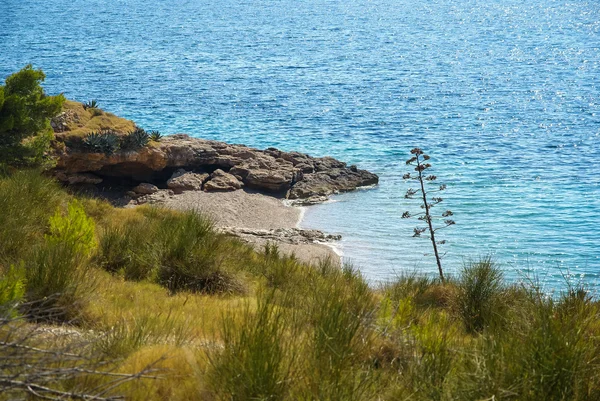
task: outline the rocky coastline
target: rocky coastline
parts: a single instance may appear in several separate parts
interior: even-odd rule
[[[273,148],[259,150],[245,146],[191,137],[184,133],[164,137],[160,141],[135,151],[120,151],[112,154],[92,153],[65,146],[57,155],[58,159],[55,174],[58,179],[69,184],[99,184],[106,180],[122,179],[138,184],[131,188],[131,195],[151,195],[161,190],[169,190],[176,194],[189,190],[218,191],[229,191],[246,188],[291,200],[297,204],[312,204],[325,201],[329,195],[354,190],[359,187],[378,184],[378,175],[329,157],[314,157],[298,152],[286,152]]]
[[[246,146],[190,137],[184,133],[166,136],[137,150],[121,150],[111,153],[95,153],[77,145],[81,138],[73,138],[57,129],[56,166],[53,171],[54,177],[70,186],[91,189],[101,196],[108,194],[112,202],[128,208],[147,203],[175,209],[194,209],[210,215],[221,231],[258,246],[263,246],[267,243],[276,243],[287,253],[299,254],[301,259],[312,262],[318,258],[329,257],[340,258],[337,254],[322,244],[339,240],[341,236],[326,234],[317,230],[307,230],[297,227],[302,213],[295,206],[313,205],[326,201],[330,195],[378,184],[378,175],[329,157],[314,157],[298,152],[286,152],[273,148],[261,150]]]

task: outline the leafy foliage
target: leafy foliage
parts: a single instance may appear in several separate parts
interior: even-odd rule
[[[0,164],[17,165],[30,165],[41,164],[45,159],[45,153],[48,149],[52,133],[49,120],[60,112],[65,99],[63,95],[53,96],[47,96],[40,84],[45,78],[45,74],[40,70],[36,70],[28,64],[25,68],[7,78],[4,86],[0,86]],[[32,138],[29,142],[25,140]]]
[[[55,214],[50,219],[50,234],[46,235],[46,240],[50,243],[57,243],[62,242],[73,248],[75,252],[85,255],[90,255],[92,251],[97,245],[95,237],[95,222],[91,218],[87,216],[83,207],[79,201],[75,199],[69,203],[66,217],[58,209]]]
[[[84,280],[88,267],[89,255],[96,245],[95,234],[95,225],[92,219],[87,217],[79,201],[74,201],[69,204],[67,214],[63,216],[59,211],[49,219],[50,233],[45,236],[45,240],[37,247],[31,256],[25,260],[27,297],[38,314],[37,319],[68,320],[77,317],[80,308],[85,297],[85,293],[93,283],[89,278]]]
[[[426,161],[431,158],[419,148],[413,148],[410,152],[413,156],[406,161],[406,165],[415,165],[414,169],[417,173],[407,173],[403,175],[403,179],[416,181],[419,185],[418,189],[409,188],[405,195],[405,199],[413,199],[419,192],[422,202],[421,206],[422,212],[416,213],[404,212],[402,218],[416,217],[428,225],[424,227],[415,227],[413,237],[421,237],[422,234],[429,233],[427,237],[431,240],[438,268],[440,279],[444,282],[444,276],[441,264],[441,257],[436,246],[445,243],[445,241],[436,241],[435,234],[438,230],[455,224],[454,220],[449,218],[454,214],[449,209],[443,212],[438,216],[432,214],[431,209],[443,201],[443,197],[435,196],[428,199],[427,195],[433,192],[440,192],[446,190],[446,185],[439,185],[436,189],[430,190],[426,190],[425,183],[432,183],[438,179],[435,175],[425,175],[425,171],[433,167]],[[443,219],[443,225],[439,227],[434,228],[433,223],[434,219]]]
[[[25,279],[24,270],[20,267],[12,266],[4,271],[0,271],[3,274],[0,277],[0,318],[16,316],[16,308],[20,302],[24,299],[25,291]]]

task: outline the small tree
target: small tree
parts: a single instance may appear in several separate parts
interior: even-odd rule
[[[432,167],[427,161],[431,158],[419,148],[415,148],[410,151],[413,156],[405,162],[408,165],[413,165],[416,173],[407,173],[403,175],[403,180],[413,180],[419,183],[419,188],[415,189],[409,188],[405,195],[405,199],[413,199],[419,193],[423,203],[420,206],[424,211],[414,214],[407,211],[403,213],[402,218],[418,217],[419,220],[423,221],[428,225],[425,227],[415,227],[413,237],[419,237],[428,232],[426,236],[431,240],[441,281],[445,280],[441,263],[441,258],[438,249],[438,245],[446,243],[445,239],[437,242],[435,236],[437,231],[441,229],[456,224],[453,220],[448,218],[454,214],[449,210],[442,212],[441,215],[433,215],[430,210],[444,200],[440,197],[432,197],[428,200],[428,194],[446,190],[446,185],[439,185],[438,188],[426,191],[426,183],[434,183],[438,178],[434,175],[426,175],[424,171]],[[434,220],[443,220],[443,225],[434,228]]]
[[[53,96],[47,96],[40,84],[46,78],[42,70],[35,70],[28,64],[25,68],[7,78],[4,86],[0,86],[0,164],[16,165],[29,164],[39,164],[48,148],[52,137],[52,130],[50,126],[50,120],[60,112],[65,99],[63,95]]]

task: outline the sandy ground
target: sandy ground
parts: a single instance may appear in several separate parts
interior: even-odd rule
[[[196,210],[212,218],[217,226],[224,227],[232,227],[260,229],[293,228],[297,226],[301,217],[301,208],[285,206],[280,199],[249,191],[239,190],[230,192],[217,192],[187,191],[171,198],[162,203],[166,207],[181,210]],[[293,253],[301,260],[311,263],[318,263],[321,259],[330,257],[337,262],[341,259],[329,246],[321,244],[304,244],[298,245],[283,243],[278,243],[280,251],[288,254]],[[264,247],[266,240],[257,239],[253,242],[257,249]]]

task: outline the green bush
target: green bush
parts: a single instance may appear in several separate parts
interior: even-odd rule
[[[7,78],[4,86],[0,86],[0,164],[4,164],[21,166],[25,165],[40,164],[45,160],[45,154],[49,148],[52,131],[49,121],[60,112],[65,99],[63,95],[53,96],[47,96],[40,84],[46,78],[42,70],[35,70],[29,64],[25,68]]]
[[[372,395],[373,373],[366,361],[372,342],[373,333],[370,329],[375,317],[375,306],[372,292],[358,272],[351,268],[339,269],[326,262],[319,267],[323,275],[314,278],[305,309],[307,314],[306,318],[312,325],[307,346],[306,372],[304,376],[304,382],[299,390],[299,398],[306,399],[332,400],[360,400]]]
[[[63,215],[60,210],[56,211],[55,215],[50,218],[50,232],[46,237],[47,243],[54,244],[63,243],[69,246],[77,253],[83,256],[89,256],[97,244],[95,236],[95,222],[87,216],[81,203],[76,198],[69,203],[66,216]]]
[[[42,240],[48,224],[49,219],[66,197],[66,195],[55,181],[41,175],[39,171],[33,170],[26,170],[17,172],[5,178],[0,180],[0,241],[0,264],[7,266],[18,263],[24,257]]]
[[[184,290],[198,292],[238,292],[244,290],[232,274],[221,268],[227,245],[219,234],[214,231],[212,222],[195,212],[187,212],[180,216],[168,215],[160,220],[158,231],[158,235],[161,240],[161,265],[159,271],[159,282],[173,292]]]
[[[119,272],[128,280],[152,280],[157,273],[160,262],[160,255],[161,249],[156,240],[156,224],[146,219],[126,221],[118,225],[106,227],[102,232],[99,243],[98,262],[106,270],[114,273]]]
[[[502,297],[503,293],[503,276],[501,271],[494,263],[489,256],[477,262],[471,262],[465,265],[462,271],[458,284],[458,292],[456,302],[456,307],[458,314],[464,323],[468,332],[479,332],[489,326],[494,324],[499,325],[503,315],[502,309],[505,302]]]
[[[30,257],[26,258],[24,262],[26,281],[26,297],[31,306],[28,313],[37,319],[52,320],[70,320],[78,317],[78,313],[87,297],[87,293],[93,285],[92,279],[88,275],[88,256],[96,244],[94,234],[94,222],[86,216],[80,203],[74,200],[69,206],[65,217],[58,211],[50,220],[50,233],[45,236],[45,241],[38,246]]]
[[[0,269],[0,319],[8,317],[14,317],[16,314],[17,308],[24,298],[25,292],[25,278],[24,269],[12,266],[7,269]]]
[[[240,317],[232,312],[224,318],[221,333],[224,349],[209,355],[211,368],[208,374],[209,383],[219,400],[274,400],[286,400],[289,392],[292,364],[295,358],[295,351],[292,345],[293,338],[288,330],[290,317],[284,309],[277,307],[274,303],[274,291],[257,296],[257,305],[255,311],[248,302]]]
[[[125,220],[116,225],[107,227],[103,230],[100,238],[99,251],[96,257],[99,264],[110,272],[122,272],[126,279],[156,281],[173,292],[181,291],[204,292],[210,293],[243,292],[244,288],[232,270],[224,268],[225,262],[234,246],[233,242],[215,231],[211,222],[207,219],[195,212],[174,213],[167,210],[149,208],[142,209],[140,218]]]

